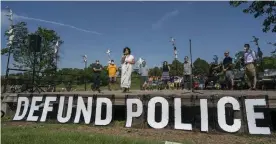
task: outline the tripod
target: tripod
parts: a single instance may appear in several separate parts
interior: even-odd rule
[[[44,90],[40,88],[38,84],[35,82],[36,72],[37,55],[37,52],[41,52],[40,48],[41,46],[41,37],[38,35],[36,35],[32,34],[34,35],[29,35],[29,47],[31,52],[33,52],[33,56],[32,71],[32,78],[31,87],[27,86],[27,88],[23,91],[26,91],[30,89],[30,91],[31,93],[36,92],[44,92]],[[41,61],[41,56],[40,59]]]
[[[193,87],[193,71],[192,67],[193,69],[192,62],[192,54],[191,43],[191,39],[189,40],[190,48],[190,55],[191,65],[191,69],[190,84],[190,91],[182,93],[182,94],[193,93],[203,94],[203,93],[195,91]]]
[[[40,88],[38,84],[35,82],[36,72],[36,68],[35,67],[37,62],[37,58],[36,51],[33,51],[33,58],[34,56],[33,65],[32,80],[32,87],[30,92],[32,93],[35,92],[40,92],[38,93],[42,92],[46,92],[41,88]]]

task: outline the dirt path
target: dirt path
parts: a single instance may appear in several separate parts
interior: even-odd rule
[[[116,125],[112,127],[96,127],[89,125],[76,125],[72,126],[65,124],[62,125],[58,124],[42,124],[47,127],[47,129],[55,131],[59,130],[60,131],[70,131],[90,133],[94,133],[103,134],[128,137],[132,137],[144,139],[148,139],[162,141],[171,141],[178,142],[189,141],[196,144],[231,144],[276,144],[276,135],[275,133],[270,136],[252,136],[248,135],[228,134],[223,133],[217,134],[213,133],[209,134],[198,132],[191,132],[176,130],[172,130],[164,129],[160,130],[148,129],[144,129],[124,128],[121,124],[120,126]],[[38,123],[23,122],[3,122],[1,127],[16,126],[23,126],[21,127],[36,126]]]

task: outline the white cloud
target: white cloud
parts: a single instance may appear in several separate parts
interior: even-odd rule
[[[5,15],[9,13],[8,12],[3,10],[1,12],[1,27],[7,28],[11,23],[10,22],[8,19],[9,18]]]
[[[159,19],[156,23],[152,24],[152,29],[158,29],[162,27],[163,23],[172,17],[176,16],[180,13],[179,12],[178,10],[175,10],[167,13]]]
[[[62,26],[66,27],[80,31],[94,34],[101,35],[103,34],[95,31],[92,31],[80,28],[67,24],[57,22],[53,21],[46,20],[42,19],[35,18],[24,16],[19,15],[15,14],[13,14],[13,20],[17,20],[21,19],[26,20],[31,20],[39,22],[49,23],[50,24]],[[1,10],[1,25],[4,27],[8,26],[9,24],[10,26],[10,22],[7,17],[8,16],[4,16],[8,13],[6,10]]]

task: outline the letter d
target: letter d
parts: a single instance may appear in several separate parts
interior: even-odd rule
[[[26,97],[18,97],[17,109],[14,117],[13,120],[22,120],[25,116],[27,113],[28,108],[29,104],[29,99]],[[20,113],[22,105],[23,101],[24,103],[24,108],[22,113],[20,116]]]

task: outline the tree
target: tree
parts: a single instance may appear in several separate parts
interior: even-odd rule
[[[242,62],[243,58],[242,60],[244,53],[244,51],[240,51],[235,54],[234,63],[234,69],[241,69],[242,67]]]
[[[53,30],[48,29],[46,28],[38,27],[37,31],[34,33],[36,34],[40,36],[41,36],[42,40],[40,54],[40,58],[37,59],[37,61],[39,65],[39,71],[49,69],[54,69],[56,65],[54,60],[57,58],[58,61],[59,59],[59,55],[56,56],[54,49],[55,46],[58,41],[59,45],[59,46],[63,44],[63,42],[57,33]],[[28,59],[25,61],[34,60],[32,59]]]
[[[170,75],[173,76],[182,76],[183,75],[184,67],[183,63],[182,63],[176,59],[174,60],[173,60],[172,64],[169,64],[171,70],[170,71]]]
[[[19,51],[16,51],[22,47],[26,47],[26,43],[25,43],[27,39],[28,35],[28,33],[27,24],[24,22],[20,22],[12,26],[14,38],[13,37],[13,42],[11,46],[11,53],[15,55],[16,58],[16,55],[19,55]],[[9,48],[5,48],[1,49],[1,55],[7,55],[9,50]],[[7,32],[10,30],[6,30],[5,35],[7,38],[8,41],[9,37],[10,35],[12,35]]]
[[[263,22],[263,32],[265,32],[265,33],[271,30],[272,32],[276,32],[276,10],[275,5],[276,7],[276,1],[252,1],[254,2],[249,2],[251,3],[249,7],[243,10],[244,13],[254,14],[255,19],[256,18],[261,17],[261,16],[266,17]],[[230,5],[234,7],[237,7],[244,3],[249,3],[246,1],[230,1]]]
[[[195,75],[202,74],[206,74],[206,76],[209,72],[209,66],[208,62],[202,59],[198,58],[194,61],[193,66],[193,74]]]
[[[266,69],[276,69],[276,58],[274,57],[264,57],[263,60],[263,68]]]
[[[147,75],[152,76],[161,76],[162,74],[162,72],[160,68],[156,67],[155,67],[151,69],[149,69],[149,74]]]
[[[11,54],[13,55],[14,63],[14,67],[22,69],[33,69],[34,56],[32,51],[29,47],[29,41],[28,36],[30,33],[28,32],[27,25],[25,22],[20,22],[14,25],[13,24],[14,34],[14,39],[13,43],[11,47]],[[55,31],[40,27],[38,27],[34,34],[38,34],[42,38],[40,51],[36,58],[36,71],[43,71],[56,68],[55,67],[54,60],[55,59],[54,48],[55,45],[58,40],[59,42],[60,46],[63,42]],[[9,48],[5,48],[1,50],[1,54],[3,55],[7,54],[8,50],[7,49]],[[8,33],[6,33],[5,36],[9,37]]]

